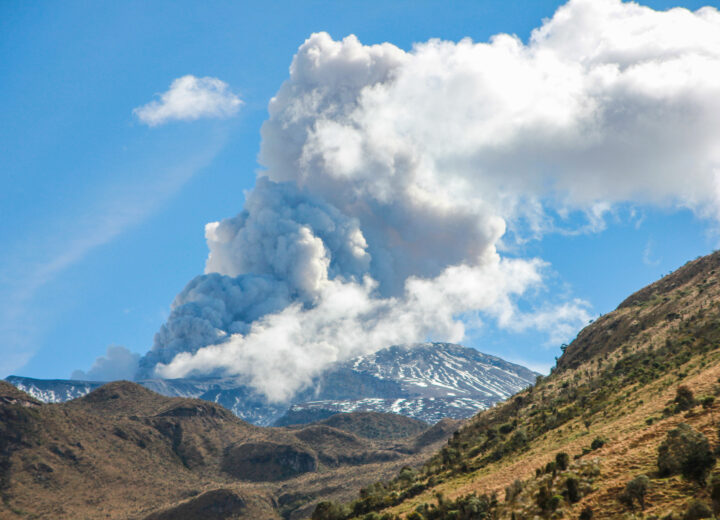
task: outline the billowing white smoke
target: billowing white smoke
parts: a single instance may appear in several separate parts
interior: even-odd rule
[[[678,205],[708,216],[718,216],[720,154],[720,15],[716,9],[657,11],[613,0],[572,0],[534,32],[527,46],[511,35],[498,35],[488,43],[430,41],[405,52],[389,44],[363,47],[353,35],[339,42],[322,33],[312,35],[300,48],[291,65],[290,76],[270,104],[270,117],[263,127],[260,160],[266,167],[240,216],[206,226],[210,254],[205,275],[197,278],[176,298],[170,318],[158,334],[153,349],[142,361],[143,371],[171,378],[202,372],[240,375],[276,401],[287,398],[328,363],[390,345],[431,339],[457,341],[463,338],[465,323],[476,323],[478,312],[510,330],[540,329],[554,340],[572,333],[590,317],[584,302],[571,301],[521,314],[516,302],[542,286],[544,264],[538,260],[501,258],[497,251],[507,227],[518,236],[538,236],[562,226],[556,216],[579,210],[592,222],[619,203]]]

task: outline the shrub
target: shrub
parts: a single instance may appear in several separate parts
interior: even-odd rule
[[[569,477],[566,481],[567,495],[568,501],[571,503],[575,503],[580,500],[580,496],[579,483],[577,479],[573,477]]]
[[[523,448],[527,445],[528,441],[527,435],[521,430],[517,430],[511,437],[506,444],[505,449],[509,452],[517,451]]]
[[[689,410],[693,408],[696,404],[693,392],[690,388],[684,385],[677,387],[676,394],[674,401],[676,404],[676,412],[680,412]]]
[[[505,492],[505,498],[506,502],[510,502],[514,501],[521,492],[523,487],[521,480],[516,479],[511,485],[506,487]]]
[[[716,516],[720,513],[720,475],[716,474],[711,478],[710,489],[710,497],[712,501],[713,511]]]
[[[579,518],[579,520],[592,520],[593,516],[593,511],[591,507],[590,506],[586,506],[580,513]]]
[[[710,448],[709,442],[705,436],[688,425],[683,423],[676,428],[669,431],[665,439],[658,448],[658,468],[661,476],[668,476],[680,473],[686,478],[700,483],[704,483],[707,475],[715,463],[715,457]]]
[[[506,423],[502,425],[501,425],[499,429],[500,433],[503,434],[507,434],[511,432],[515,429],[516,423]]]
[[[619,497],[619,500],[633,510],[636,501],[643,511],[645,507],[645,498],[650,482],[648,477],[644,475],[639,475],[627,483],[625,488]]]
[[[547,487],[543,486],[539,490],[536,496],[536,503],[542,512],[548,512],[552,511],[550,504],[551,496],[550,491]]]
[[[567,470],[569,463],[570,459],[568,454],[564,452],[559,452],[561,453],[556,454],[555,460],[557,468],[561,471]]]
[[[347,517],[347,513],[341,505],[331,501],[323,501],[318,504],[311,516],[311,520],[342,520]]]
[[[690,501],[682,520],[698,520],[712,517],[712,513],[710,509],[706,504],[699,500],[694,500]]]
[[[558,509],[562,503],[563,499],[564,498],[560,495],[554,495],[550,498],[549,505],[549,509],[552,513],[553,512]]]
[[[398,475],[398,480],[402,482],[406,485],[408,485],[414,481],[417,475],[417,472],[411,468],[406,466],[401,469]]]

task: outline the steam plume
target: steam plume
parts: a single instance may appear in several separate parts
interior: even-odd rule
[[[489,43],[430,41],[405,52],[389,44],[363,46],[353,35],[337,42],[325,33],[314,34],[298,49],[287,80],[269,104],[270,117],[263,127],[260,160],[265,168],[240,215],[205,227],[209,251],[205,274],[192,281],[175,300],[170,318],[158,333],[152,350],[141,362],[141,373],[173,377],[212,373],[237,375],[276,400],[287,399],[328,363],[398,343],[410,343],[427,339],[460,341],[467,325],[488,318],[511,330],[540,329],[556,340],[574,332],[591,317],[585,301],[558,301],[521,313],[517,301],[530,301],[542,286],[547,267],[540,259],[502,258],[502,236],[541,236],[562,226],[556,215],[585,213],[592,228],[602,226],[602,214],[623,203],[687,207],[704,216],[718,217],[720,157],[720,15],[716,9],[658,11],[617,0],[572,0],[534,32],[527,44],[508,34],[496,35]]]

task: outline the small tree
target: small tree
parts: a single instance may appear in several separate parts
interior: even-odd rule
[[[706,504],[699,500],[693,499],[688,505],[685,513],[682,520],[699,520],[713,517],[712,516],[712,512]]]
[[[579,520],[592,520],[593,516],[593,511],[591,507],[590,506],[586,506],[580,513],[579,518]]]
[[[564,452],[559,452],[556,456],[555,460],[557,468],[561,471],[567,470],[569,464],[570,458],[568,454]]]
[[[661,476],[668,476],[680,473],[687,478],[703,484],[709,472],[715,464],[715,457],[710,448],[708,440],[705,436],[688,425],[683,423],[676,428],[668,432],[666,438],[658,448],[658,468]]]
[[[713,512],[716,516],[720,515],[720,475],[716,474],[712,476],[710,486],[710,497],[712,501]]]
[[[511,485],[506,487],[505,492],[505,498],[506,502],[513,502],[522,491],[523,487],[522,482],[517,478]]]
[[[680,412],[689,410],[693,408],[696,404],[693,392],[690,388],[684,385],[682,385],[677,388],[675,397],[674,401],[676,404],[676,412]]]
[[[636,501],[642,510],[645,510],[645,497],[650,484],[649,478],[644,475],[639,475],[628,482],[624,490],[619,497],[620,501],[622,502],[632,509],[633,509]]]
[[[347,512],[341,505],[331,501],[323,501],[317,505],[311,517],[312,520],[341,520],[347,518]]]
[[[552,511],[550,502],[552,497],[552,494],[549,489],[545,486],[541,486],[537,493],[535,497],[536,503],[542,512],[545,513]]]
[[[577,479],[573,477],[569,477],[566,481],[567,495],[568,502],[572,503],[576,503],[580,500],[580,496],[579,483]]]

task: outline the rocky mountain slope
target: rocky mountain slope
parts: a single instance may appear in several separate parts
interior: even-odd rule
[[[427,343],[422,345],[395,346],[330,367],[314,380],[311,386],[298,394],[288,403],[270,403],[250,387],[238,384],[235,380],[217,378],[138,381],[140,385],[166,396],[198,398],[220,404],[242,419],[257,425],[285,425],[315,421],[340,412],[367,411],[396,413],[431,423],[446,417],[465,418],[506,398],[534,382],[537,374],[523,367],[463,346],[444,343]],[[103,383],[63,380],[40,380],[10,375],[7,381],[43,402],[62,402],[85,395]]]
[[[101,386],[83,397],[60,404],[44,404],[6,382],[0,382],[0,519],[49,518],[59,519],[100,518],[149,520],[193,518],[214,519],[243,518],[263,519],[307,517],[321,498],[350,499],[354,490],[376,478],[389,477],[405,465],[417,466],[457,428],[457,422],[447,420],[434,426],[400,416],[354,414],[296,428],[263,428],[246,423],[220,405],[202,400],[164,397],[132,382],[116,382]]]
[[[720,447],[717,418],[720,384],[720,252],[694,261],[629,297],[615,310],[586,327],[566,349],[553,373],[505,402],[470,419],[418,472],[400,472],[395,478],[365,487],[356,500],[345,504],[323,503],[312,516],[320,520],[367,518],[426,520],[431,519],[533,519],[554,518],[607,519],[630,518],[698,519],[720,514],[720,469],[715,464]]]

